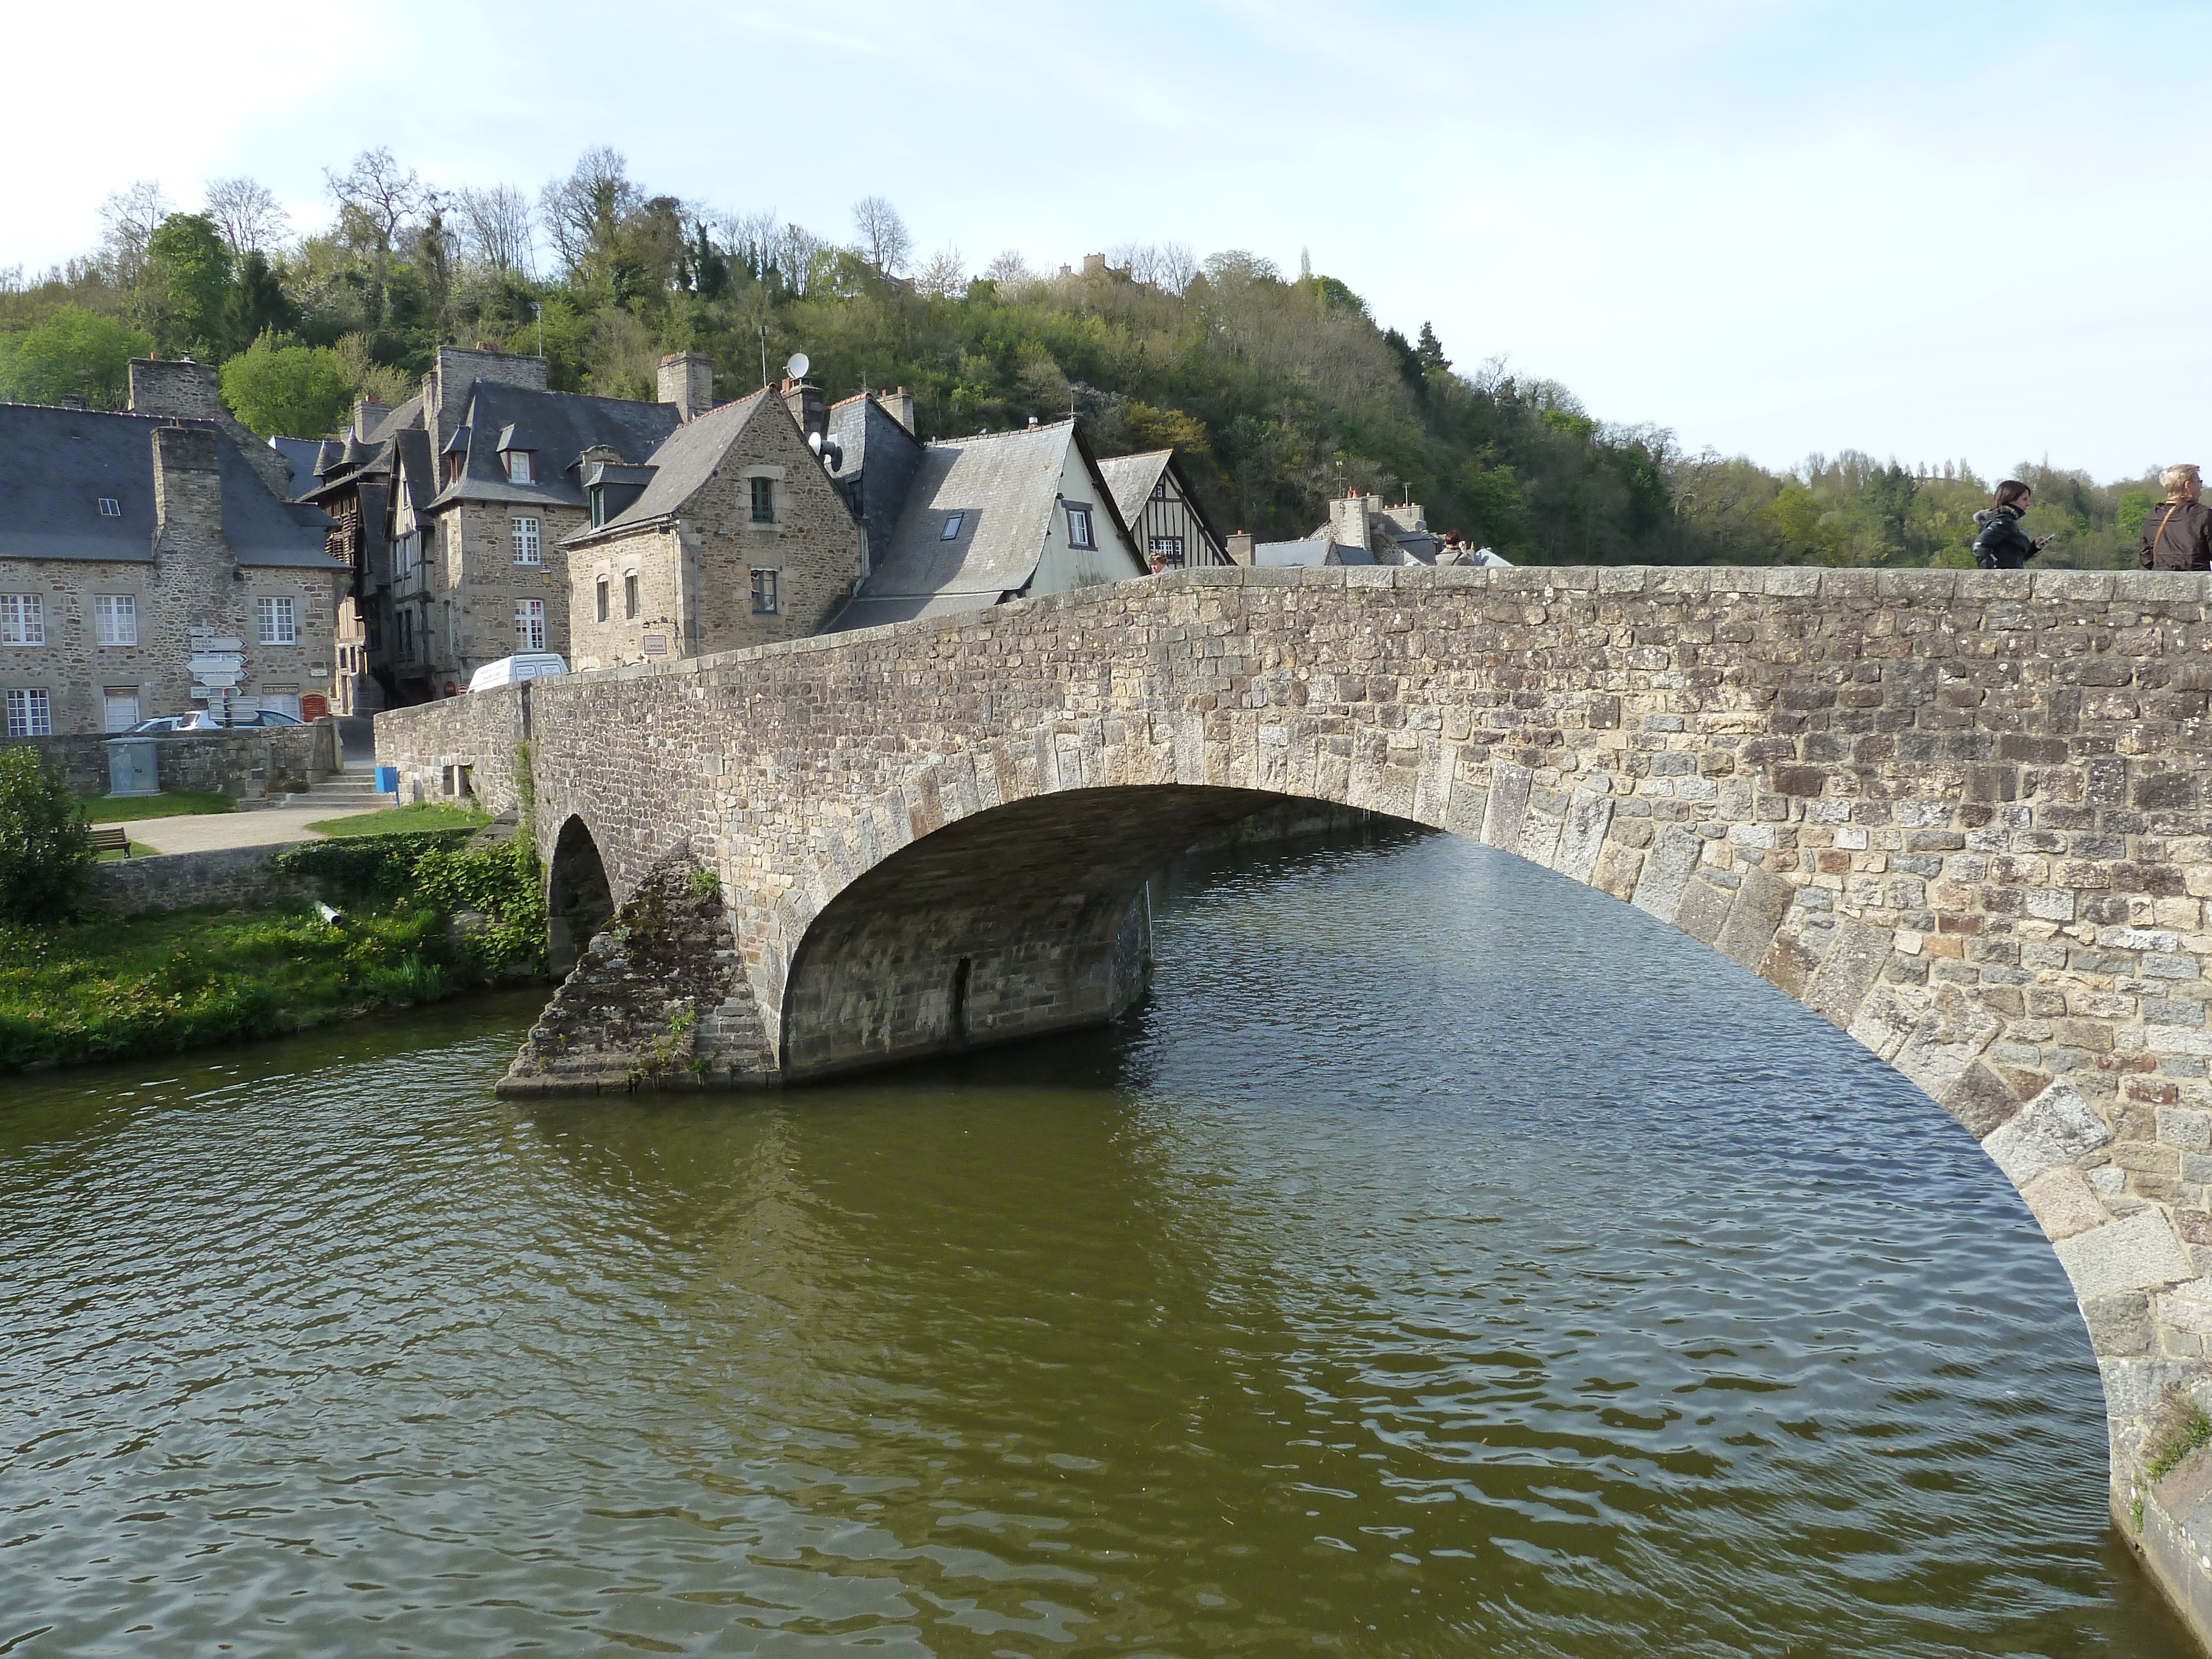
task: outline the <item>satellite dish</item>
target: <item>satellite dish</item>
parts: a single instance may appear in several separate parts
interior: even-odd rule
[[[811,367],[811,358],[804,352],[794,352],[785,365],[787,377],[795,380],[803,379]]]
[[[818,457],[823,451],[823,434],[818,431],[809,433],[807,440],[810,447]]]

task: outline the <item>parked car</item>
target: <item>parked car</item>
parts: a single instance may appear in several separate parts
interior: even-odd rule
[[[212,710],[200,709],[185,715],[152,718],[140,721],[122,735],[145,735],[181,732],[209,732],[259,726],[266,727],[301,726],[307,723],[299,717],[277,710],[241,711],[227,726]]]
[[[520,683],[536,678],[566,674],[568,671],[564,659],[556,653],[522,653],[487,664],[474,671],[467,689],[472,692]]]

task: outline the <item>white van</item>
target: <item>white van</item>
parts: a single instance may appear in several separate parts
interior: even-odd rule
[[[473,672],[467,690],[473,692],[517,684],[536,678],[567,674],[568,667],[559,654],[549,653],[523,653],[486,664]]]

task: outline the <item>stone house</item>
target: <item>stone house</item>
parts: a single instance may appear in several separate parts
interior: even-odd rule
[[[28,405],[0,405],[0,702],[7,737],[120,731],[144,718],[210,706],[235,714],[266,708],[312,715],[332,684],[334,622],[348,572],[325,546],[331,522],[317,508],[286,500],[286,461],[222,410],[212,367],[148,360],[130,364],[131,409],[126,414]],[[193,659],[237,659],[234,687],[196,679]]]
[[[1113,491],[1118,508],[1149,568],[1159,571],[1230,563],[1223,539],[1203,509],[1172,449],[1108,459],[1101,463],[1101,471]]]
[[[569,582],[563,538],[590,524],[584,481],[587,466],[643,463],[683,419],[711,402],[711,374],[663,368],[661,403],[598,398],[549,391],[544,359],[485,349],[441,348],[419,397],[392,411],[361,410],[343,444],[333,447],[311,500],[329,504],[352,549],[358,633],[347,637],[388,703],[413,703],[460,693],[476,668],[521,650],[570,653]]]
[[[1073,420],[932,443],[924,447],[884,549],[854,598],[830,626],[837,631],[983,608],[1009,600],[1127,580],[1149,574],[1100,465]]]
[[[863,526],[823,464],[823,415],[813,387],[789,381],[701,413],[688,395],[678,404],[693,411],[641,465],[590,459],[582,475],[590,524],[564,538],[574,667],[582,670],[728,650],[821,632],[850,599],[868,567]],[[678,388],[710,373],[704,359],[679,354],[664,362],[664,380]]]
[[[892,392],[858,395],[829,407],[824,459],[866,530],[871,570],[883,561],[927,447],[915,436],[915,406],[913,396],[902,386]]]

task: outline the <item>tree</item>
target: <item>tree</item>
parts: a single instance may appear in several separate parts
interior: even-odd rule
[[[45,926],[68,919],[81,902],[94,858],[89,834],[64,775],[33,747],[20,745],[0,750],[0,921],[23,926]]]
[[[222,356],[232,278],[230,255],[214,222],[205,215],[173,214],[164,220],[147,244],[145,276],[156,345],[173,356],[191,352],[212,360]]]
[[[211,180],[206,186],[206,216],[215,222],[234,262],[242,262],[250,253],[267,253],[283,242],[291,231],[289,216],[272,192],[248,176]]]
[[[531,209],[522,191],[501,184],[484,190],[464,189],[454,198],[466,257],[501,273],[526,272],[532,263]]]
[[[1449,372],[1451,364],[1430,323],[1425,319],[1414,348],[1425,377],[1439,377]]]
[[[295,323],[295,308],[284,293],[282,283],[264,252],[256,249],[248,252],[240,263],[230,295],[227,333],[231,343],[252,342],[266,332],[289,332]]]
[[[617,233],[624,220],[643,204],[643,194],[627,175],[625,157],[611,147],[599,146],[586,151],[567,179],[548,183],[540,193],[540,217],[571,283],[605,282],[611,276],[610,264]]]
[[[320,436],[333,430],[349,410],[356,386],[344,362],[335,350],[281,343],[275,336],[265,334],[222,367],[221,388],[224,401],[244,424],[258,435]]]
[[[93,407],[118,408],[126,398],[129,359],[147,355],[153,349],[152,337],[120,319],[75,305],[64,305],[30,330],[0,335],[0,400],[54,404],[65,397],[82,396]]]
[[[355,234],[368,244],[373,253],[372,319],[380,324],[386,319],[390,261],[402,228],[420,208],[424,192],[414,168],[401,168],[387,147],[360,151],[343,174],[325,170],[326,188],[340,206],[342,221],[349,220]]]
[[[143,261],[148,243],[161,223],[173,211],[173,204],[157,180],[138,180],[125,190],[110,195],[99,210],[103,224],[102,253],[112,278],[126,285],[135,282]]]
[[[912,251],[912,237],[898,212],[886,198],[871,195],[854,204],[853,213],[859,240],[858,252],[878,276],[887,278],[896,275]]]
[[[922,292],[940,298],[954,298],[964,291],[968,281],[966,269],[958,248],[949,246],[932,257],[918,276],[917,285]]]

